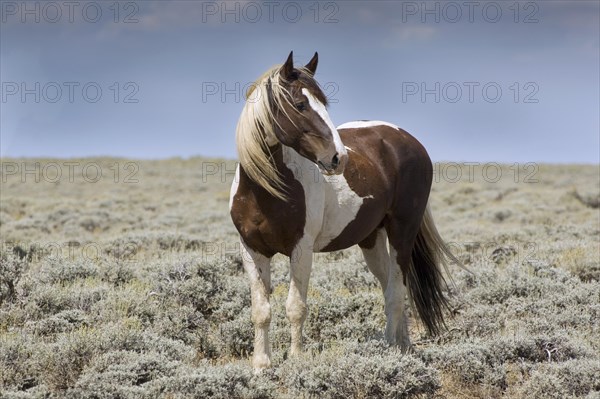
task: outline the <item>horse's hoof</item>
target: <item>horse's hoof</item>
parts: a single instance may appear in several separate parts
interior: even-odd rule
[[[252,360],[252,364],[254,371],[255,374],[258,374],[263,370],[271,367],[271,361],[268,355],[254,355]]]

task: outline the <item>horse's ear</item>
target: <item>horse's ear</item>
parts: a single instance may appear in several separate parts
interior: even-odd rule
[[[314,75],[316,72],[318,61],[318,54],[316,51],[314,55],[312,58],[305,66],[305,68],[309,71],[310,71],[311,76],[315,76]]]
[[[291,51],[286,61],[281,68],[281,72],[280,72],[282,76],[285,80],[292,80],[294,76],[293,67],[293,51]]]

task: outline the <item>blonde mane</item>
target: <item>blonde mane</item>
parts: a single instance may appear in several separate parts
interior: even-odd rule
[[[271,94],[277,108],[285,112],[284,103],[291,105],[289,91],[284,87],[280,73],[281,65],[276,65],[263,74],[248,90],[246,94],[246,102],[239,119],[236,130],[236,142],[240,165],[251,179],[274,196],[285,201],[287,197],[285,193],[286,186],[280,173],[276,168],[267,139],[276,137],[274,131],[276,121],[270,105],[266,85],[270,85]]]

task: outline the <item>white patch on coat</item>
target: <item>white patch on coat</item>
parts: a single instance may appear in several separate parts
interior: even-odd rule
[[[399,127],[395,125],[388,122],[376,120],[370,121],[355,121],[347,122],[343,124],[338,126],[337,129],[364,128],[378,126],[388,126],[393,128],[399,130]]]
[[[333,139],[335,145],[336,151],[340,157],[346,154],[346,149],[342,142],[338,132],[330,118],[328,113],[326,107],[305,88],[302,88],[302,92],[307,98],[311,107],[321,118],[330,129]]]
[[[372,196],[361,197],[351,189],[343,174],[334,176],[323,176],[327,182],[325,186],[325,200],[324,219],[321,226],[321,230],[315,241],[315,251],[320,250],[341,234],[344,229],[355,219],[365,199],[372,198]]]
[[[294,175],[295,179],[301,183],[304,190],[304,198],[306,205],[306,220],[304,228],[304,235],[314,238],[313,248],[316,253],[321,250],[342,232],[356,217],[365,199],[374,198],[371,195],[362,198],[351,189],[344,175],[324,176],[316,164],[297,153],[293,148],[283,146],[283,160]]]

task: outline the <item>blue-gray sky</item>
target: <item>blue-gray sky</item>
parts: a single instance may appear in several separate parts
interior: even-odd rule
[[[434,160],[526,162],[599,162],[600,137],[600,1],[439,1],[333,1],[329,2],[243,1],[215,2],[185,1],[120,1],[31,2],[1,1],[0,74],[2,85],[0,137],[1,156],[37,156],[70,157],[108,155],[141,158],[187,157],[197,155],[235,158],[234,130],[243,104],[243,89],[273,64],[282,63],[292,49],[298,64],[307,62],[316,50],[320,54],[317,78],[331,99],[330,114],[335,124],[358,119],[383,119],[405,128],[424,143]]]

